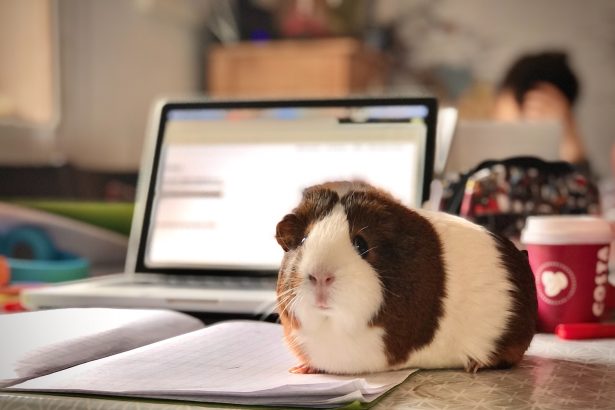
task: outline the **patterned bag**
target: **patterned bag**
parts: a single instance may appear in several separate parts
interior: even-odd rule
[[[598,188],[573,166],[565,162],[547,162],[535,157],[514,157],[499,161],[486,161],[456,179],[445,181],[441,210],[458,215],[484,226],[491,231],[502,235],[517,242],[527,216],[553,214],[600,214]]]

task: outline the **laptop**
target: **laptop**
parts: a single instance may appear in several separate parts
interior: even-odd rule
[[[554,121],[508,122],[485,120],[467,120],[458,122],[449,147],[444,170],[445,174],[467,172],[486,160],[498,160],[516,156],[535,156],[548,161],[554,161],[559,160],[559,149],[562,132],[560,124]]]
[[[159,102],[153,111],[139,175],[136,202],[128,248],[125,272],[26,291],[22,296],[22,304],[31,309],[63,307],[109,307],[168,308],[183,311],[255,316],[265,316],[275,309],[275,281],[283,252],[274,239],[276,223],[299,203],[303,188],[330,180],[362,179],[386,189],[409,206],[418,207],[428,198],[433,169],[437,104],[432,98],[375,98],[367,99],[168,102]]]

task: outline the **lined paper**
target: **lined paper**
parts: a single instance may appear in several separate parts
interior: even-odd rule
[[[305,405],[320,406],[357,400],[370,401],[407,378],[414,371],[408,370],[358,376],[340,376],[313,374],[291,374],[288,369],[298,363],[284,343],[282,327],[276,324],[250,321],[221,322],[206,328],[91,362],[14,386],[15,389],[105,394],[245,404]]]

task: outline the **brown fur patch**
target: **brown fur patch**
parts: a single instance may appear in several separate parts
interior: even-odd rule
[[[439,319],[443,314],[443,299],[445,295],[445,270],[440,240],[432,225],[424,218],[407,208],[387,194],[374,188],[370,189],[362,189],[348,192],[341,200],[350,224],[351,238],[360,232],[371,249],[366,258],[379,275],[384,291],[384,304],[371,324],[385,328],[384,344],[389,365],[396,365],[406,361],[412,352],[430,343],[433,339],[439,324]]]
[[[517,249],[514,244],[507,239],[493,234],[496,245],[502,255],[501,260],[502,266],[506,269],[508,276],[514,287],[511,297],[514,301],[512,318],[507,325],[507,330],[498,341],[496,350],[488,367],[500,368],[512,366],[520,362],[532,339],[535,332],[537,316],[537,301],[534,277],[526,255]]]
[[[302,240],[308,232],[308,228],[316,221],[325,217],[339,200],[339,197],[335,191],[318,186],[308,188],[304,191],[302,200],[298,207],[295,208],[292,213],[285,216],[276,226],[276,239],[285,252],[297,248],[300,244]]]

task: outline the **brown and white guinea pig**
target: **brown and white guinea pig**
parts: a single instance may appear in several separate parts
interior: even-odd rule
[[[331,182],[305,189],[301,203],[277,224],[276,239],[285,251],[277,283],[278,310],[287,342],[301,363],[290,371],[300,373],[322,372],[340,374],[350,374],[409,368],[464,368],[468,371],[512,366],[521,360],[534,334],[537,306],[534,278],[526,256],[509,241],[490,233],[483,228],[461,218],[443,213],[407,208],[387,193],[361,182]]]

